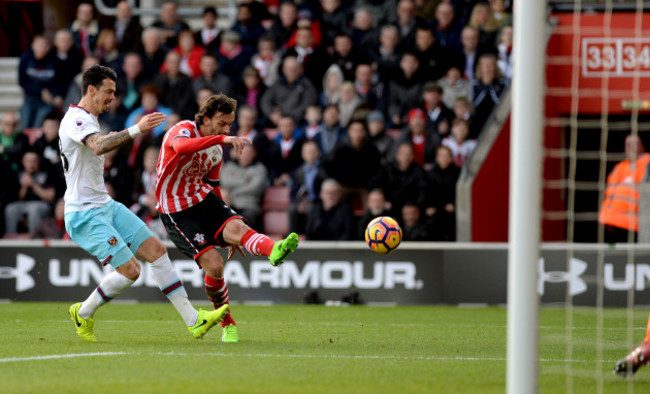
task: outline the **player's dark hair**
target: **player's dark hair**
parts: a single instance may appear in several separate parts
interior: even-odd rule
[[[223,94],[217,94],[209,97],[201,107],[195,117],[195,124],[200,127],[203,123],[204,115],[209,118],[213,117],[216,113],[220,112],[224,114],[229,114],[235,112],[237,107],[237,101]]]
[[[102,84],[105,79],[109,79],[115,82],[117,81],[117,76],[114,70],[108,67],[100,65],[94,65],[84,72],[82,79],[82,96],[86,94],[88,86],[93,86],[98,89]]]

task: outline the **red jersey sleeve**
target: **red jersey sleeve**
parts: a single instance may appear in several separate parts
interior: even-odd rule
[[[222,144],[226,136],[221,135],[191,138],[181,133],[176,136],[174,136],[171,142],[171,148],[177,153],[183,155],[194,153],[202,150],[217,144]]]

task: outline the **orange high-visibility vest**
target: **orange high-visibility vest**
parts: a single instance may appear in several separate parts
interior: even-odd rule
[[[645,180],[648,175],[648,166],[650,163],[650,154],[644,153],[639,156],[632,167],[630,160],[625,160],[617,164],[607,178],[607,187],[605,193],[605,198],[601,207],[599,218],[600,223],[617,227],[624,229],[638,231],[638,209],[639,197],[638,184]]]

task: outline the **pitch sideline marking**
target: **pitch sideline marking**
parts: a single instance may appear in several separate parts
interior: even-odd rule
[[[507,358],[479,357],[464,357],[460,356],[456,357],[432,356],[398,356],[376,355],[327,355],[305,354],[292,354],[244,353],[240,354],[220,352],[196,353],[156,352],[96,352],[92,353],[80,353],[36,356],[8,358],[1,358],[0,363],[7,363],[29,361],[35,361],[85,357],[110,356],[130,355],[132,356],[145,355],[172,356],[195,356],[199,354],[206,356],[229,357],[227,356],[274,358],[318,358],[341,359],[364,359],[371,360],[382,359],[405,360],[440,361],[487,361],[504,362]],[[592,360],[584,360],[576,359],[572,360],[562,359],[540,359],[541,362],[560,362],[583,363],[590,363],[595,362]],[[602,360],[602,362],[613,362],[616,360]]]
[[[4,358],[0,358],[0,363],[18,362],[25,361],[35,361],[56,359],[84,357],[103,356],[126,355],[130,353],[124,352],[97,352],[93,353],[80,353],[66,354],[54,355],[34,356],[26,357]]]

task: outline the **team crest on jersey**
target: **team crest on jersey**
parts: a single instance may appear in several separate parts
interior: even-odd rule
[[[107,242],[112,246],[115,246],[118,242],[115,236],[111,237]]]
[[[202,245],[206,243],[206,242],[204,234],[198,233],[196,233],[194,239],[199,245]]]
[[[75,125],[78,127],[79,127],[83,126],[84,122],[85,121],[81,118],[77,118],[75,121]]]

